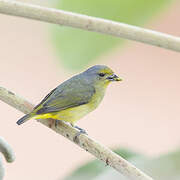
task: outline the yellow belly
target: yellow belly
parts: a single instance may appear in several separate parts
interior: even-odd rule
[[[35,116],[35,119],[46,119],[51,118],[53,119],[66,121],[70,123],[75,123],[76,121],[80,119],[93,110],[95,109],[93,108],[88,104],[87,105],[85,104],[86,105],[77,106],[79,107],[69,108],[65,110],[60,111],[60,112],[53,113],[49,113]]]
[[[78,120],[80,119],[95,109],[96,109],[99,104],[103,98],[104,97],[104,93],[101,89],[101,91],[97,91],[88,104],[81,105],[76,107],[70,108],[53,113],[49,113],[35,116],[34,118],[37,119],[46,119],[50,118],[58,120],[62,120],[73,124]]]

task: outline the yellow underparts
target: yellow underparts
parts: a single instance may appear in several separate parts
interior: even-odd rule
[[[91,106],[91,103],[90,103],[83,105],[72,108],[69,108],[65,110],[63,110],[59,112],[54,113],[50,113],[38,115],[37,115],[33,118],[37,119],[47,119],[49,118],[58,120],[62,120],[73,124],[78,120],[82,118],[84,116],[90,112],[94,109],[94,106]]]
[[[73,124],[78,120],[85,116],[85,115],[89,113],[95,109],[96,109],[99,104],[103,98],[105,91],[105,90],[109,83],[109,81],[106,81],[105,83],[98,85],[100,86],[96,88],[96,92],[93,96],[90,102],[86,104],[71,108],[66,109],[59,112],[43,114],[39,115],[35,115],[34,118],[37,119],[47,119],[49,118],[58,120],[62,120]]]

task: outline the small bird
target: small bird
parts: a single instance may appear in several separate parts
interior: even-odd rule
[[[23,117],[17,121],[17,124],[20,125],[29,120],[33,118],[38,120],[39,119],[54,119],[57,123],[57,121],[62,120],[70,123],[74,127],[75,127],[81,131],[84,130],[74,125],[75,122],[83,117],[87,114],[96,109],[104,97],[105,91],[110,82],[117,81],[121,81],[121,79],[116,75],[114,73],[110,68],[104,65],[96,65],[91,67],[85,71],[67,80],[51,91],[38,105],[34,107],[33,111]]]

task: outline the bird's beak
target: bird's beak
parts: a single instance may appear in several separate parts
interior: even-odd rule
[[[123,80],[119,78],[116,74],[113,74],[109,76],[106,78],[110,81],[121,81]]]

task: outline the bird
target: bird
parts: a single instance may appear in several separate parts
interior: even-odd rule
[[[82,129],[74,125],[77,121],[92,111],[96,109],[104,97],[107,86],[112,82],[117,81],[123,80],[117,76],[108,66],[102,65],[94,65],[83,72],[74,76],[62,83],[54,89],[36,106],[34,108],[30,113],[24,116],[17,121],[17,124],[20,125],[31,119],[53,119],[57,123],[61,120],[70,123],[74,127],[82,131]]]

